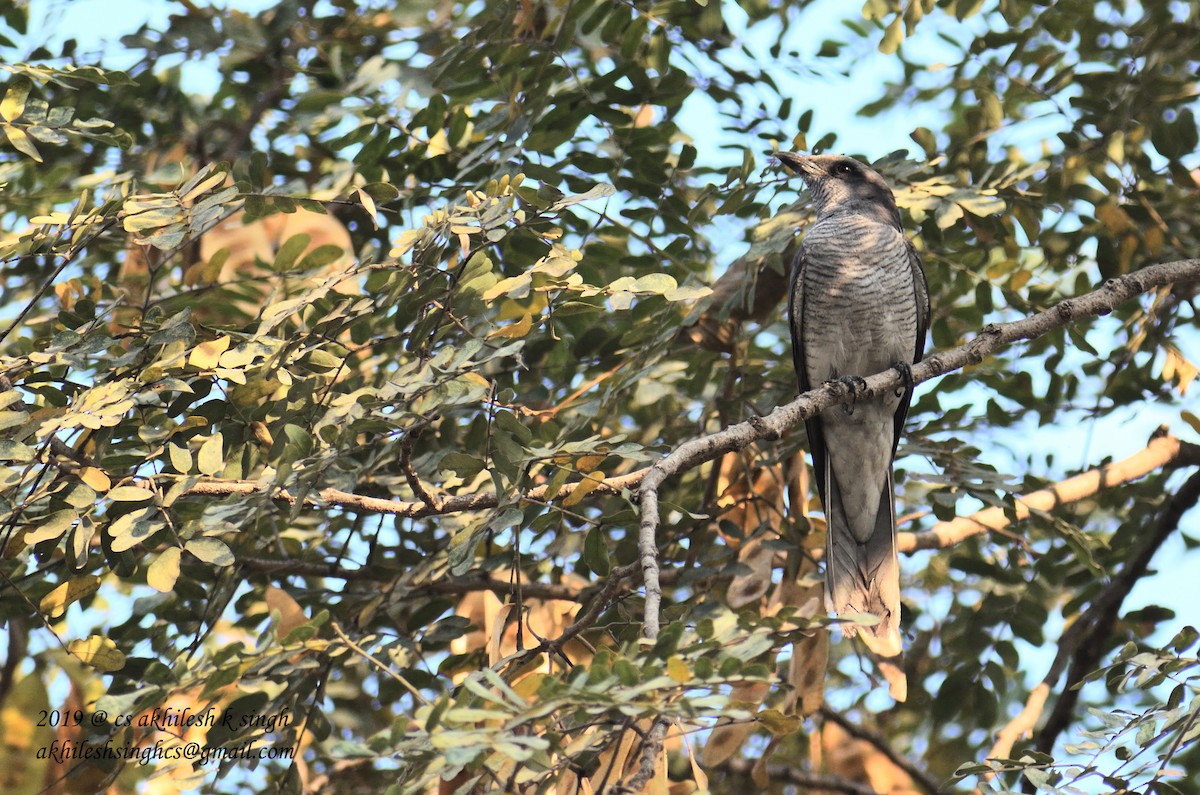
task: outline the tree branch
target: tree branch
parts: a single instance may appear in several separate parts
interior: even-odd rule
[[[1010,758],[1013,746],[1017,740],[1032,733],[1043,712],[1046,701],[1069,664],[1068,677],[1054,708],[1035,740],[1037,750],[1050,754],[1059,735],[1069,724],[1080,692],[1074,687],[1097,667],[1125,599],[1141,577],[1147,573],[1151,559],[1167,538],[1175,532],[1183,515],[1200,501],[1200,472],[1193,473],[1168,503],[1152,533],[1133,557],[1060,637],[1056,656],[1043,680],[1030,694],[1023,710],[1000,731],[988,758]]]
[[[487,510],[498,506],[500,501],[495,492],[486,491],[468,495],[443,496],[431,502],[394,500],[364,496],[332,488],[327,488],[303,499],[305,505],[316,508],[335,506],[347,509],[415,518],[469,511]],[[205,479],[198,481],[185,489],[182,496],[207,496],[220,497],[238,495],[267,494],[269,489],[257,481]],[[650,468],[603,480],[588,493],[616,494],[638,485]],[[520,495],[520,499],[544,501],[550,487],[544,484]],[[270,492],[271,498],[289,504],[296,504],[300,499],[281,487]],[[555,499],[565,498],[581,486],[583,481],[563,485],[554,495]],[[155,476],[149,479],[178,479],[180,475],[169,474]]]
[[[667,479],[758,440],[777,440],[785,431],[850,398],[850,389],[844,382],[834,381],[800,395],[795,401],[778,408],[765,417],[756,417],[704,437],[687,441],[655,463],[642,481],[638,493],[641,511],[638,544],[645,590],[643,637],[656,640],[660,627],[661,586],[657,550],[657,531],[659,523],[658,491]],[[1173,283],[1200,280],[1200,258],[1154,265],[1106,282],[1102,287],[1081,296],[1065,299],[1049,309],[1014,322],[985,326],[974,339],[959,347],[935,353],[911,368],[912,383],[920,383],[970,364],[974,364],[1016,341],[1038,338],[1079,318],[1109,314],[1118,305],[1147,291]],[[665,724],[656,718],[654,729],[643,745],[640,772],[630,781],[640,780],[661,753]],[[895,368],[865,378],[866,395],[872,396],[904,386],[904,376]]]
[[[1184,442],[1168,434],[1165,427],[1158,430],[1144,449],[1123,460],[1092,469],[1030,494],[1015,497],[1015,512],[1017,521],[1024,520],[1033,511],[1049,511],[1066,504],[1086,499],[1105,489],[1140,478],[1151,472],[1171,466],[1200,465],[1200,446]],[[897,550],[909,554],[922,550],[947,548],[975,535],[1004,529],[1012,524],[1011,514],[1000,507],[990,507],[965,517],[939,522],[926,532],[901,532],[897,534]]]
[[[834,381],[800,395],[796,400],[768,414],[684,443],[655,463],[645,475],[639,489],[640,509],[639,550],[642,557],[646,597],[643,635],[652,639],[658,635],[661,593],[657,560],[658,490],[668,478],[760,439],[775,440],[791,428],[850,398],[850,390],[843,382]],[[1200,280],[1200,258],[1155,265],[1105,282],[1103,286],[1081,296],[1066,299],[1047,310],[1011,323],[987,325],[968,343],[950,350],[937,352],[912,367],[911,377],[917,384],[983,359],[1017,341],[1038,338],[1079,318],[1107,315],[1117,306],[1138,295],[1169,284]],[[899,371],[892,369],[865,378],[866,393],[870,396],[901,387],[905,380]]]
[[[888,758],[891,763],[903,771],[919,786],[931,795],[936,795],[942,786],[936,779],[897,752],[883,735],[866,727],[854,723],[841,713],[833,709],[826,704],[822,704],[819,710],[821,715],[844,729],[850,736],[868,742]]]
[[[291,576],[328,577],[350,581],[383,582],[395,579],[398,572],[392,569],[350,568],[334,563],[294,560],[280,560],[238,555],[236,564],[246,570],[281,577]],[[490,591],[501,597],[511,594],[515,588],[514,583],[485,575],[481,573],[403,586],[408,594],[462,594],[483,591]],[[520,584],[524,595],[531,598],[581,602],[585,600],[590,592],[598,590],[599,586],[578,587],[570,585],[529,582]]]
[[[1147,572],[1152,558],[1167,538],[1177,531],[1182,516],[1200,502],[1200,472],[1192,474],[1168,503],[1152,534],[1134,558],[1106,587],[1083,614],[1060,637],[1060,649],[1044,681],[1053,686],[1066,664],[1066,658],[1073,657],[1065,686],[1050,716],[1036,738],[1036,748],[1047,753],[1051,751],[1058,736],[1068,725],[1079,695],[1075,686],[1096,668],[1105,648],[1104,641],[1110,637],[1124,600],[1136,584]]]
[[[815,774],[789,765],[768,765],[766,771],[771,780],[799,786],[805,791],[809,790],[848,795],[876,795],[875,789],[869,785],[860,783],[840,776]],[[756,761],[735,756],[718,767],[731,775],[744,776],[751,775]]]

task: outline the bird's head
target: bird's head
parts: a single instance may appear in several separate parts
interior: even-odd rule
[[[856,159],[841,155],[801,155],[777,151],[773,155],[791,171],[801,176],[810,190],[819,218],[842,210],[879,216],[881,221],[889,221],[899,228],[900,220],[893,193],[881,175]]]

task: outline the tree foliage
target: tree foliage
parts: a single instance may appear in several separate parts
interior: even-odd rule
[[[257,15],[186,2],[164,30],[142,29],[121,41],[134,66],[119,72],[78,54],[75,43],[24,46],[25,10],[8,6],[0,107],[3,295],[0,323],[0,609],[8,644],[0,685],[8,790],[269,790],[437,792],[794,791],[1098,791],[1179,792],[1200,773],[1197,632],[1165,606],[1122,606],[1168,538],[1197,543],[1182,522],[1200,494],[1199,420],[1182,407],[1195,376],[1197,265],[1102,317],[1083,316],[921,387],[898,460],[907,652],[901,665],[871,659],[831,629],[819,602],[822,517],[803,463],[803,430],[699,458],[656,489],[653,556],[638,548],[647,468],[684,443],[765,415],[796,397],[780,307],[789,249],[810,210],[768,158],[774,148],[838,149],[837,130],[820,128],[803,87],[820,70],[853,72],[862,54],[880,49],[898,69],[860,112],[888,116],[916,145],[875,159],[891,183],[929,273],[935,352],[1156,263],[1189,260],[1200,248],[1196,105],[1200,15],[1189,3],[871,0],[857,13],[831,3],[483,0],[471,3],[285,0]],[[1155,409],[1173,420],[1156,440],[1122,439],[1130,460],[1055,486],[1079,461],[1037,439]],[[839,38],[810,46],[812,13],[848,15]],[[109,751],[72,759],[37,753],[55,743]],[[662,586],[662,607],[641,588],[648,566]],[[218,716],[214,726],[170,724],[184,714]],[[211,89],[196,88],[198,69],[219,76]],[[912,129],[906,111],[942,122]],[[171,754],[193,741],[205,758]]]

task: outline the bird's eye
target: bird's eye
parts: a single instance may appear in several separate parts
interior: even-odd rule
[[[848,175],[854,172],[853,166],[845,162],[840,162],[834,165],[833,170],[834,173],[840,175]]]

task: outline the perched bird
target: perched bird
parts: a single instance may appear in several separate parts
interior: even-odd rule
[[[852,402],[829,409],[806,422],[817,484],[827,522],[826,563],[826,608],[844,618],[867,612],[881,620],[872,627],[842,626],[847,637],[860,632],[870,649],[881,656],[895,656],[901,652],[899,581],[892,464],[912,394],[911,366],[922,358],[930,313],[927,284],[918,255],[902,231],[899,212],[893,193],[880,174],[853,158],[836,155],[804,156],[776,151],[775,157],[805,180],[815,205],[816,221],[806,232],[792,267],[789,306],[794,363],[801,393],[835,378],[846,382],[856,395]],[[862,398],[863,378],[894,367],[908,374],[905,389]]]

